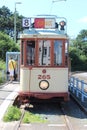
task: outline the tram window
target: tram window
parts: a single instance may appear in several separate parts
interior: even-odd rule
[[[58,40],[55,40],[54,43],[54,65],[59,65],[57,66],[62,65],[62,41]]]
[[[27,50],[27,65],[35,65],[35,41],[27,41],[27,48],[26,46]]]
[[[40,40],[38,41],[39,47],[39,65],[48,65],[46,66],[50,65],[50,61],[51,63],[50,58],[50,51],[51,41],[49,40]]]
[[[21,56],[22,54],[21,58],[21,62],[22,66],[24,62],[24,57],[23,56],[24,54],[23,49],[23,45],[24,45],[22,40],[21,49]]]
[[[68,42],[66,42],[65,45],[65,64],[67,67],[68,63]]]

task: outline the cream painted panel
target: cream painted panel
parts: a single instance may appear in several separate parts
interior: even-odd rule
[[[35,68],[37,69],[32,69],[31,72],[31,80],[30,87],[30,91],[35,92],[67,92],[68,90],[68,68],[45,68],[46,70],[46,74],[43,74],[42,71],[44,68],[43,69],[41,68]],[[50,75],[51,79],[48,80],[50,85],[48,89],[46,90],[41,90],[39,87],[39,83],[41,80],[42,79],[38,79],[38,75]]]
[[[29,69],[25,68],[22,68],[20,71],[20,91],[28,91],[29,93],[29,85],[30,73]]]

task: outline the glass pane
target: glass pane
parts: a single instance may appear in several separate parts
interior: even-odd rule
[[[24,43],[23,45],[23,41],[22,40],[21,49],[21,56],[22,54],[21,59],[21,63],[23,66],[24,58],[23,47]]]
[[[65,65],[68,66],[68,42],[66,40],[65,47]]]
[[[39,42],[39,65],[48,65],[46,66],[50,65],[51,60],[50,62],[51,59],[50,58],[50,45],[51,47],[50,42],[52,41],[48,40],[39,40],[38,44]]]
[[[62,41],[56,40],[54,42],[54,65],[62,65]]]
[[[35,41],[27,41],[27,64],[30,65],[34,65],[35,63]]]

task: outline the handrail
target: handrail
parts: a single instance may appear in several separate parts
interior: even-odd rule
[[[77,99],[78,98],[80,97],[82,102],[86,101],[85,100],[86,97],[87,99],[87,82],[86,84],[83,80],[79,80],[79,79],[72,76],[69,78],[69,91],[76,95]]]

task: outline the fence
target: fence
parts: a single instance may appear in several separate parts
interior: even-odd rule
[[[87,99],[87,82],[86,84],[83,80],[79,80],[79,79],[74,77],[70,77],[69,82],[69,89],[71,93],[72,91],[73,95],[74,93],[76,97],[81,99],[82,102],[86,101],[84,100]]]

